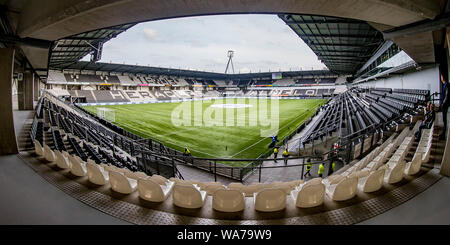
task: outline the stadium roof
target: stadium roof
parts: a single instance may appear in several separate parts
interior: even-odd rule
[[[134,26],[136,24],[124,24],[126,25],[121,25],[92,31],[72,36],[55,41],[50,53],[49,68],[63,68],[71,65],[72,64],[76,63],[85,56],[90,53],[95,51],[101,44],[106,42],[123,32]]]
[[[383,45],[384,41],[383,34],[375,29],[365,21],[343,18],[309,15],[279,14],[278,16],[308,45],[323,63],[327,66],[329,70],[336,74],[355,75]],[[136,24],[126,24],[113,27],[105,28],[84,33],[72,36],[55,41],[50,53],[49,64],[49,69],[67,69],[75,65],[76,69],[85,68],[79,66],[90,66],[85,69],[92,70],[90,69],[98,70],[91,64],[77,62],[89,53],[94,53],[101,43],[105,43],[116,36],[134,26]],[[123,66],[127,69],[131,69],[131,71],[118,71],[121,72],[140,73],[144,66]],[[154,74],[159,74],[160,70],[173,71],[177,69],[157,68],[152,67]],[[178,75],[185,76],[196,76],[200,73],[190,74],[191,71],[185,70]],[[150,73],[150,69],[147,66],[144,73]],[[106,63],[102,63],[102,66],[106,68]],[[115,66],[115,69],[121,69]],[[180,73],[179,69],[176,73]]]
[[[339,74],[355,74],[376,52],[382,45],[384,41],[382,33],[378,31],[364,21],[342,18],[320,16],[308,15],[280,14],[278,16],[307,44],[324,64],[332,71]]]
[[[282,77],[313,76],[338,76],[329,70],[313,70],[291,71],[280,71],[257,73],[231,74],[208,72],[191,70],[187,70],[167,68],[144,66],[121,64],[107,63],[95,62],[79,61],[64,67],[65,69],[51,68],[57,70],[67,70],[86,71],[99,72],[145,74],[175,76],[209,79],[272,79],[272,73],[281,73]]]

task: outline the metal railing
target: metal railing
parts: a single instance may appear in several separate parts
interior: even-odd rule
[[[163,155],[146,151],[138,153],[142,155],[138,157],[138,166],[142,171],[165,175],[169,174],[176,176],[176,170],[180,166],[186,166],[190,167],[203,165],[203,168],[214,176],[214,181],[217,181],[217,177],[221,176],[237,180],[243,182],[248,177],[255,171],[259,172],[258,180],[261,182],[262,176],[262,170],[267,169],[302,167],[301,175],[298,179],[303,179],[304,171],[306,164],[304,160],[308,158],[317,160],[311,163],[312,165],[327,164],[334,159],[320,159],[320,156],[294,156],[285,158],[283,157],[278,158],[250,159],[211,158],[203,158],[179,155]],[[268,161],[286,161],[296,160],[298,159],[302,159],[303,163],[290,165],[276,166],[263,166],[263,162]],[[250,162],[246,166],[236,167],[219,163],[222,162]],[[229,175],[222,174],[225,172],[233,173]],[[332,151],[323,154],[328,155]]]

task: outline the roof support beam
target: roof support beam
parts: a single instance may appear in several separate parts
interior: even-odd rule
[[[422,16],[426,18],[431,19],[435,18],[438,13],[439,15],[439,1],[433,0],[416,0],[412,1],[402,0],[373,0],[376,2],[383,3],[394,8],[400,8],[413,12],[418,16]]]
[[[410,35],[414,34],[428,31],[432,31],[444,28],[450,25],[450,13],[447,13],[437,17],[433,20],[426,20],[417,22],[407,25],[399,27],[394,28],[383,32],[384,38],[388,40],[392,40],[397,37]]]
[[[383,44],[377,51],[360,69],[356,73],[356,77],[374,62],[384,53],[393,45],[393,42],[388,40],[383,43]]]
[[[308,37],[306,38],[313,37],[318,37],[326,39],[329,38],[351,38],[360,39],[373,38],[377,36],[372,35],[358,35],[342,34],[338,35],[330,34],[299,34],[301,33],[297,34],[301,37]]]
[[[377,46],[381,43],[380,42],[374,43],[370,43],[362,45],[350,44],[334,44],[319,42],[314,41],[310,40],[305,41],[308,45],[321,46],[332,46],[341,47],[358,48],[372,48],[373,46]]]
[[[348,56],[332,55],[322,55],[320,56],[319,57],[319,58],[332,59],[351,59],[364,60],[370,56],[363,57],[365,56]]]
[[[101,38],[97,38],[81,37],[77,37],[71,36],[73,37],[67,37],[63,39],[59,39],[62,40],[78,40],[93,41],[100,41],[105,40]]]
[[[91,50],[74,50],[66,51],[62,50],[58,50],[56,51],[52,51],[52,54],[67,53],[79,53],[84,52],[88,52]],[[87,46],[86,48],[88,48]]]
[[[292,20],[286,20],[285,23],[289,25],[300,24],[357,24],[364,23],[364,22],[356,20],[346,19],[328,19],[326,20],[304,20],[300,21]]]
[[[47,49],[50,48],[53,42],[45,40],[38,39],[32,38],[21,38],[17,36],[7,35],[0,35],[0,42],[10,43],[20,45],[29,46],[34,47]]]
[[[320,54],[329,53],[333,53],[330,55],[336,55],[336,53],[353,54],[359,54],[363,53],[361,51],[345,50],[340,50],[324,49],[319,48],[315,50]]]
[[[90,46],[84,45],[68,45],[60,44],[62,45],[58,45],[57,48],[90,48]]]

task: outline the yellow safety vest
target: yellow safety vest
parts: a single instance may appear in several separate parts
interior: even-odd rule
[[[190,154],[190,153],[189,149],[185,149],[185,154]]]
[[[312,166],[311,162],[307,162],[306,170],[308,171],[309,169],[310,171]]]
[[[278,153],[278,149],[276,148],[274,148],[274,153]]]
[[[284,156],[288,156],[289,154],[287,150],[286,149],[283,153]]]
[[[325,169],[323,164],[320,164],[319,167],[318,173],[319,175],[324,173],[324,171]]]
[[[332,169],[334,172],[335,168],[335,162],[332,162]]]

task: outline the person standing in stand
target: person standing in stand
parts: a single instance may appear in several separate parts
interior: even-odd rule
[[[278,147],[274,147],[274,162],[278,162],[276,160],[278,153]]]
[[[286,147],[283,153],[284,160],[284,164],[287,165],[289,154],[288,150],[287,149]]]
[[[447,129],[447,120],[448,108],[450,104],[449,98],[450,88],[449,84],[447,82],[442,74],[441,75],[441,81],[443,85],[442,89],[441,98],[441,110],[443,115],[444,129],[443,127],[444,130],[439,137],[440,140],[445,140],[445,137]]]
[[[311,176],[310,170],[311,172],[312,166],[311,159],[307,159],[306,172],[304,175],[305,178],[307,175]]]
[[[322,162],[319,166],[318,172],[318,176],[321,177],[322,177],[325,170],[325,168]]]

